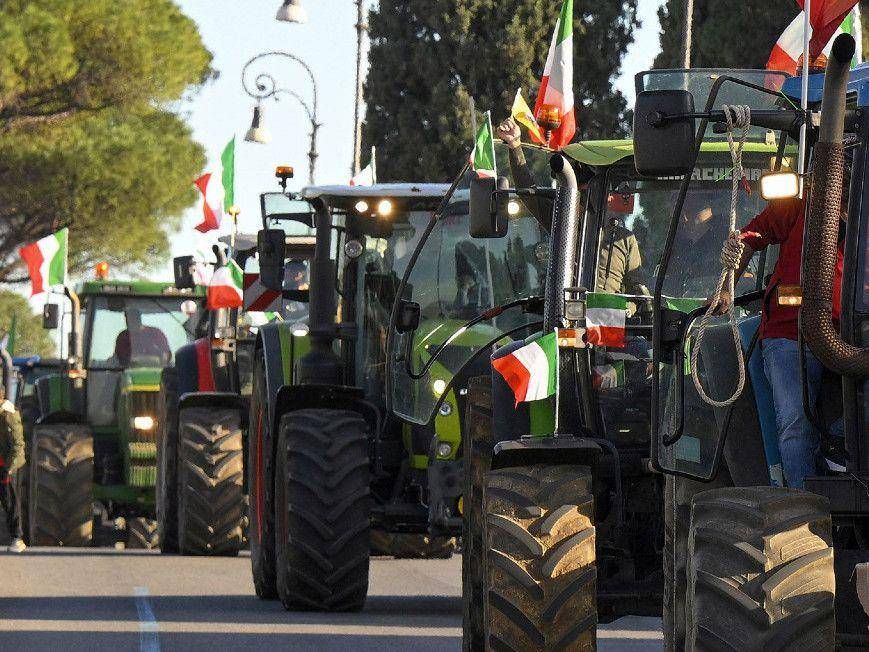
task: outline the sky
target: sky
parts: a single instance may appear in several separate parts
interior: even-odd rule
[[[194,137],[205,146],[211,165],[219,160],[221,151],[234,135],[236,139],[235,203],[240,207],[240,232],[255,232],[259,227],[259,193],[279,190],[274,174],[275,165],[294,165],[296,176],[288,187],[296,190],[307,183],[310,122],[298,101],[284,94],[278,103],[270,100],[264,104],[264,123],[273,138],[267,146],[243,141],[251,120],[255,101],[244,92],[241,81],[242,68],[249,59],[262,52],[282,50],[298,56],[312,68],[318,85],[318,120],[322,125],[318,134],[317,184],[349,182],[352,152],[356,41],[356,9],[354,0],[301,0],[309,16],[306,24],[281,23],[274,19],[282,0],[178,0],[182,9],[198,23],[204,43],[214,55],[213,67],[220,73],[218,79],[209,83],[179,109],[193,129]],[[633,74],[650,67],[659,49],[657,10],[662,0],[638,0],[638,11],[642,24],[624,60],[617,86],[633,103]],[[309,101],[312,97],[310,81],[301,65],[281,57],[269,57],[250,67],[251,78],[264,71],[275,77],[279,86],[293,89]],[[215,240],[214,232],[202,236],[192,228],[202,217],[195,207],[185,214],[182,229],[171,237],[173,256],[208,251]],[[227,219],[221,232],[229,232]],[[165,267],[164,273],[171,276],[171,267]]]

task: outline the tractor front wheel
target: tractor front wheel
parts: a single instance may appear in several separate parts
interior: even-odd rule
[[[136,517],[127,520],[127,538],[126,549],[134,549],[151,550],[157,547],[159,543],[158,525],[157,521],[143,517]]]

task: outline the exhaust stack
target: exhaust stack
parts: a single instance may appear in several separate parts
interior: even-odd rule
[[[573,284],[578,238],[579,219],[578,221],[579,194],[576,176],[569,162],[560,154],[554,154],[550,161],[551,174],[556,181],[556,195],[551,230],[550,256],[547,267],[543,323],[543,332],[548,333],[561,324],[564,314],[564,288]]]
[[[837,258],[839,225],[843,184],[844,157],[843,138],[846,91],[850,63],[855,51],[855,41],[851,35],[842,34],[835,40],[826,70],[818,141],[815,147],[812,171],[812,189],[802,267],[803,300],[800,315],[801,334],[811,350],[824,365],[841,375],[863,377],[869,375],[869,349],[856,347],[843,341],[832,322],[832,298],[834,274]]]

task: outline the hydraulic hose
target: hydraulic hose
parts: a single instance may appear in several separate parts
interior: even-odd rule
[[[843,341],[832,322],[833,283],[838,254],[838,239],[843,187],[844,154],[843,139],[846,92],[850,63],[855,51],[855,42],[852,36],[842,33],[835,41],[827,64],[818,140],[814,150],[812,173],[813,180],[802,267],[802,306],[800,312],[800,329],[804,340],[815,355],[826,366],[840,375],[860,377],[869,376],[869,349],[856,347]]]
[[[556,182],[556,197],[553,211],[549,260],[547,266],[543,326],[544,333],[548,333],[561,324],[563,314],[564,288],[572,286],[576,261],[579,223],[579,194],[577,180],[571,165],[561,154],[554,154],[550,161],[552,175]]]

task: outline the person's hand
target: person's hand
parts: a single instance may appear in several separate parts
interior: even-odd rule
[[[715,315],[723,315],[732,307],[733,299],[730,293],[726,291],[722,291],[719,296],[718,300],[716,302],[714,294],[708,297],[708,302],[713,305],[712,314]]]
[[[511,117],[508,117],[498,125],[497,132],[498,137],[511,149],[521,146],[521,132],[519,127],[515,120]]]

